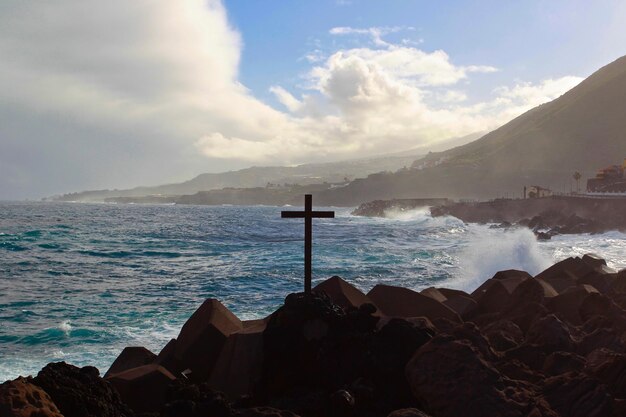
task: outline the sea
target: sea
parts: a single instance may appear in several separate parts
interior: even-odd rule
[[[265,317],[281,305],[286,295],[303,289],[303,219],[281,219],[281,210],[292,210],[298,207],[242,206],[130,205],[73,203],[28,202],[24,203],[0,203],[0,382],[21,375],[35,375],[48,361],[65,361],[79,366],[94,365],[104,373],[125,346],[144,346],[156,353],[177,334],[185,321],[206,298],[217,298],[243,320]],[[603,234],[557,236],[548,241],[538,241],[528,229],[507,230],[483,225],[468,225],[452,217],[431,218],[428,209],[388,213],[388,218],[352,217],[350,208],[320,208],[337,212],[335,219],[314,219],[313,262],[314,284],[336,274],[366,292],[379,282],[419,290],[435,285],[471,291],[499,270],[522,269],[534,274],[564,258],[593,252],[605,258],[614,269],[626,268],[626,234],[613,232]]]

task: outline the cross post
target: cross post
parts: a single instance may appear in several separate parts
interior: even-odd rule
[[[281,211],[281,218],[305,218],[305,234],[304,238],[305,254],[305,266],[304,270],[305,274],[305,294],[309,295],[311,292],[312,270],[312,218],[334,218],[335,214],[334,211],[312,211],[312,194],[306,194],[304,211]]]

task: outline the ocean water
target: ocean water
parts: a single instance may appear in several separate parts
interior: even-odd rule
[[[183,323],[206,298],[216,297],[242,319],[261,318],[276,309],[288,294],[302,289],[303,255],[303,220],[280,218],[281,207],[233,207],[84,204],[58,203],[0,203],[0,381],[35,373],[48,362],[62,360],[79,365],[95,365],[104,373],[124,346],[142,345],[156,352],[177,334]],[[626,268],[626,234],[615,232],[598,235],[559,236],[548,242],[537,242],[531,231],[492,229],[486,226],[466,225],[454,218],[431,218],[427,209],[391,214],[389,219],[351,217],[349,209],[339,208],[335,219],[314,219],[313,273],[314,283],[337,274],[366,292],[377,283],[400,285],[418,290],[431,286],[446,286],[470,291],[499,270],[513,268],[537,273],[555,261],[593,251],[603,257],[616,269]]]

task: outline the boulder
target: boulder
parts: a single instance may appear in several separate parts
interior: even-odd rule
[[[420,294],[427,296],[441,303],[445,303],[447,299],[447,297],[438,289],[434,287],[430,287],[421,291],[420,290]]]
[[[464,291],[455,289],[441,288],[437,288],[438,293],[439,292],[448,299],[457,296],[471,297],[471,295]]]
[[[579,313],[579,309],[582,303],[587,297],[589,294],[598,292],[596,289],[588,285],[578,285],[566,289],[557,296],[547,301],[546,306],[549,310],[562,320],[563,320],[572,325],[579,325],[583,323]]]
[[[224,345],[208,381],[208,385],[213,389],[223,392],[233,399],[246,395],[253,395],[253,389],[261,377],[263,358],[263,332],[267,324],[263,319],[254,321],[244,322],[244,329],[234,333],[230,334]]]
[[[404,288],[378,284],[367,295],[384,315],[396,317],[426,317],[431,320],[439,318],[444,318],[455,322],[460,323],[461,319],[457,313],[442,303],[417,292]]]
[[[582,261],[586,263],[594,268],[600,268],[603,266],[607,266],[607,264],[605,260],[599,256],[595,254],[591,253],[590,253],[583,255],[582,260]]]
[[[131,407],[133,411],[138,413],[145,412],[157,412],[164,404],[171,384],[176,378],[162,366],[155,364],[150,364],[127,370],[123,372],[114,374],[106,379],[117,389],[123,401]]]
[[[502,352],[519,346],[524,341],[524,335],[519,326],[509,320],[498,320],[487,325],[482,328],[482,332],[489,341],[490,345],[496,350]]]
[[[547,379],[541,391],[542,397],[559,416],[578,417],[605,417],[611,415],[613,400],[605,385],[595,378],[587,376],[583,374],[571,372],[553,377]]]
[[[614,327],[622,328],[626,326],[626,312],[618,306],[608,297],[598,293],[591,293],[580,303],[579,312],[581,318],[584,322],[595,316],[602,316],[607,318],[612,322]]]
[[[322,353],[322,346],[328,347],[325,353],[339,355],[339,348],[333,345],[331,336],[343,336],[348,334],[346,330],[334,331],[345,321],[346,313],[342,308],[334,304],[326,294],[313,292],[310,296],[301,293],[291,294],[286,297],[284,305],[271,315],[263,334],[263,367],[261,381],[258,385],[260,398],[278,397],[299,388],[299,392],[312,393],[326,387],[330,372],[339,372],[337,367],[329,367]],[[340,364],[350,365],[350,363],[338,362]]]
[[[207,299],[193,314],[183,326],[173,347],[173,355],[162,359],[171,367],[175,367],[177,372],[188,370],[192,371],[188,375],[191,380],[198,382],[207,381],[225,342],[230,334],[242,330],[243,325],[240,320],[216,299]]]
[[[108,417],[132,417],[132,411],[122,402],[118,393],[112,386],[100,377],[97,369],[89,366],[81,368],[61,362],[56,363],[50,363],[44,367],[32,381],[36,385],[48,393],[64,417],[83,417],[87,416]]]
[[[113,363],[107,372],[105,373],[104,378],[123,371],[151,363],[155,361],[157,357],[154,353],[143,347],[125,347],[123,350]]]
[[[430,417],[429,415],[418,409],[414,408],[404,408],[406,409],[402,409],[396,410],[389,414],[387,417]]]
[[[553,265],[540,273],[535,277],[543,280],[549,283],[553,278],[565,275],[575,280],[577,280],[594,271],[595,267],[578,257],[570,257]]]
[[[355,399],[353,395],[349,390],[341,389],[334,392],[330,395],[330,417],[350,417],[354,415],[355,411]]]
[[[491,278],[486,281],[474,291],[471,295],[478,302],[491,286],[498,283],[501,284],[508,294],[512,294],[519,284],[530,277],[528,273],[521,274],[522,271],[508,270],[509,274],[498,275],[498,273],[494,276],[498,276],[498,278]]]
[[[233,417],[299,417],[298,415],[290,411],[280,410],[270,407],[254,407],[256,408],[241,409],[236,411]]]
[[[615,278],[612,283],[611,289],[611,293],[620,294],[626,294],[626,268],[615,275]]]
[[[601,349],[593,352],[588,355],[588,359],[586,371],[592,374],[606,385],[614,397],[619,398],[626,399],[626,355],[613,352],[605,349]]]
[[[507,309],[510,305],[510,293],[501,280],[492,280],[484,284],[472,293],[472,297],[477,301],[477,307],[474,312],[475,315],[499,313]]]
[[[551,285],[559,294],[567,290],[568,288],[577,286],[579,282],[577,278],[572,274],[566,271],[564,273],[560,274],[546,276],[542,278],[538,276],[537,278],[541,279]]]
[[[604,348],[615,351],[621,352],[626,350],[626,345],[623,332],[607,328],[599,328],[594,331],[583,336],[580,340],[577,347],[577,352],[581,355],[585,356],[598,349]]]
[[[554,315],[550,314],[533,322],[526,335],[526,343],[537,345],[547,352],[558,351],[571,351],[574,347],[574,342],[566,325]]]
[[[509,280],[516,279],[520,282],[528,278],[533,277],[526,271],[512,269],[508,270],[498,271],[491,279],[498,280]]]
[[[541,304],[545,301],[546,298],[551,298],[557,296],[558,294],[554,288],[547,282],[539,278],[529,278],[518,284],[511,295],[513,303],[524,303],[535,302]]]
[[[345,309],[350,308],[357,308],[366,303],[372,303],[365,294],[355,287],[337,276],[333,276],[319,284],[313,288],[314,292],[325,292],[335,304]]]
[[[174,355],[175,347],[177,340],[174,338],[169,341],[161,350],[153,362],[154,363],[162,366],[175,375],[178,375],[180,371],[179,366],[180,366],[177,362]]]
[[[526,365],[530,369],[537,371],[542,371],[547,355],[544,349],[540,346],[527,344],[523,344],[519,346],[508,350],[504,354],[505,361],[510,362],[518,361]]]
[[[471,313],[476,309],[477,305],[476,301],[471,298],[471,296],[463,291],[457,290],[452,290],[441,288],[430,287],[420,292],[420,294],[427,296],[445,305],[450,308],[462,317]]]
[[[592,286],[597,289],[600,293],[605,294],[611,294],[615,280],[617,279],[617,274],[605,271],[609,267],[603,266],[601,270],[596,270],[591,272],[587,274],[583,277],[578,280],[578,284],[586,284]]]
[[[543,367],[543,372],[548,375],[553,376],[560,375],[568,372],[577,371],[581,371],[585,365],[586,361],[582,356],[569,352],[563,352],[559,351],[549,354],[545,359]]]
[[[159,417],[233,417],[234,415],[231,404],[223,393],[217,392],[210,389],[206,383],[199,384],[195,384],[186,379],[180,378],[171,382],[165,404],[160,410]],[[156,417],[156,413],[145,413],[136,417]],[[242,409],[252,406],[249,404],[240,404]]]
[[[20,377],[11,381],[7,381],[0,385],[0,416],[5,417],[64,417],[61,413],[48,394],[41,388],[35,385],[27,378]]]
[[[502,375],[492,366],[468,340],[456,340],[450,336],[441,335],[434,338],[418,350],[406,367],[406,375],[414,396],[427,412],[440,417],[454,417],[458,416],[471,417],[520,417],[528,415],[527,405],[531,399],[531,393],[517,387],[515,383]]]
[[[471,316],[475,312],[478,307],[478,303],[468,295],[469,296],[461,295],[453,295],[446,299],[443,304],[453,310],[463,318]]]

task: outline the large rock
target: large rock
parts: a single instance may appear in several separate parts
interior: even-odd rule
[[[611,396],[608,392],[606,386],[596,379],[585,375],[572,372],[553,377],[546,380],[542,390],[543,397],[550,405],[553,410],[557,412],[559,416],[576,417],[602,417],[611,416],[611,412],[613,407],[613,400]]]
[[[389,414],[387,417],[430,417],[429,415],[418,409],[414,408],[405,408],[407,409],[402,409],[396,410]]]
[[[298,415],[290,411],[283,410],[279,410],[271,407],[257,407],[253,408],[243,409],[235,411],[234,417],[299,417]]]
[[[499,313],[507,309],[510,305],[510,300],[511,294],[507,289],[501,280],[490,280],[485,283],[475,291],[472,293],[472,297],[477,301],[477,306],[474,312],[475,315]]]
[[[499,320],[482,327],[482,332],[489,341],[489,342],[494,349],[502,352],[519,346],[524,341],[524,335],[521,329],[516,324],[509,320]]]
[[[432,298],[406,288],[378,284],[367,295],[383,314],[388,316],[408,318],[409,317],[426,317],[432,321],[439,318],[450,320],[458,323],[462,322],[460,316],[450,308]]]
[[[551,314],[536,320],[529,329],[526,335],[526,343],[537,345],[548,352],[557,351],[572,351],[574,348],[574,342],[566,325],[553,315]]]
[[[233,399],[245,395],[252,395],[254,388],[261,378],[263,359],[263,332],[266,326],[266,321],[260,320],[252,322],[244,323],[244,329],[231,334],[224,345],[214,368],[208,381],[210,387],[226,394]]]
[[[587,274],[596,270],[595,266],[590,264],[579,257],[570,257],[553,265],[540,273],[535,277],[545,281],[550,282],[558,278],[564,276],[576,280],[583,278]]]
[[[113,375],[107,379],[116,389],[119,393],[123,401],[131,407],[136,413],[145,412],[154,412],[159,411],[164,404],[171,384],[176,378],[168,370],[161,366],[156,364],[150,364],[127,370]]]
[[[557,296],[547,301],[546,305],[549,310],[562,320],[573,325],[580,325],[583,321],[579,313],[580,306],[589,294],[598,292],[596,289],[588,285],[577,285],[566,289]]]
[[[154,353],[143,347],[125,347],[123,350],[113,363],[107,372],[105,373],[104,378],[106,378],[111,375],[154,362],[157,357]]]
[[[576,354],[568,352],[553,352],[546,357],[543,367],[543,372],[548,375],[555,376],[574,371],[581,371],[585,365],[586,362],[584,358]]]
[[[502,375],[482,357],[479,350],[468,340],[455,340],[450,336],[437,336],[418,350],[406,367],[406,375],[414,395],[427,412],[440,417],[519,417],[530,415],[529,403],[532,394],[520,388],[513,382]]]
[[[350,308],[359,307],[363,304],[372,303],[365,294],[355,287],[337,276],[333,276],[319,284],[313,288],[313,292],[324,292],[337,305],[345,309]]]
[[[613,395],[617,398],[626,398],[626,355],[617,353],[604,349],[600,349],[589,354],[587,362],[586,371],[592,374],[601,381],[606,384]]]
[[[504,272],[509,272],[509,274],[502,275],[497,278],[492,278],[487,280],[476,289],[471,295],[475,300],[479,301],[482,297],[493,285],[500,284],[506,290],[508,294],[512,294],[519,284],[529,278],[529,274],[525,273],[521,274],[522,271],[511,270]]]
[[[0,385],[0,416],[5,417],[63,417],[59,410],[50,397],[42,388],[33,384],[26,378],[21,377],[11,381],[7,381]]]
[[[93,367],[86,367],[80,368],[61,362],[56,363],[50,363],[43,368],[33,380],[33,383],[44,389],[50,396],[64,417],[132,417],[132,411],[121,400],[117,391],[107,382],[99,377],[99,371]]]
[[[229,335],[235,332],[242,330],[243,326],[240,320],[216,299],[207,299],[193,314],[183,326],[180,333],[173,346],[172,355],[163,359],[171,372],[173,367],[178,372],[188,370],[192,373],[185,372],[192,381],[202,382],[207,380]]]
[[[420,294],[427,296],[445,305],[454,311],[462,317],[470,315],[477,307],[477,303],[471,296],[463,291],[431,287],[420,292]]]
[[[287,295],[283,306],[271,315],[263,335],[263,369],[261,382],[259,386],[259,396],[266,398],[281,396],[296,390],[300,392],[315,392],[328,385],[329,374],[339,370],[330,368],[321,355],[321,348],[331,343],[330,337],[337,335],[333,330],[341,323],[346,314],[340,307],[334,304],[325,293],[314,293],[310,296],[299,293]],[[330,354],[337,354],[337,348],[327,350]]]
[[[491,279],[498,280],[507,280],[516,279],[520,282],[528,278],[532,277],[528,272],[520,270],[510,269],[512,270],[508,270],[498,271]]]

